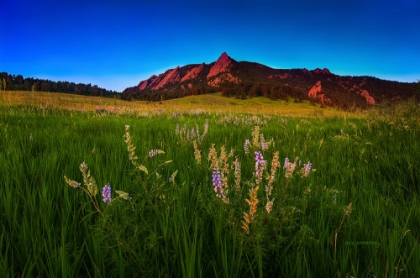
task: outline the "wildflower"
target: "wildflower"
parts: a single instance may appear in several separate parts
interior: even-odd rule
[[[261,149],[264,151],[268,149],[268,142],[266,142],[263,134],[260,134],[260,141]]]
[[[274,197],[272,200],[268,200],[266,205],[265,208],[268,214],[272,211],[273,201],[274,203]]]
[[[266,179],[268,180],[268,184],[265,187],[266,199],[267,197],[266,209],[267,213],[270,213],[272,209],[272,204],[273,206],[274,199],[270,200],[271,193],[273,188],[272,184],[273,184],[276,171],[279,166],[279,162],[278,161],[279,157],[279,153],[278,151],[274,153],[273,159],[271,163],[271,170],[270,174]]]
[[[256,184],[258,185],[261,183],[263,172],[266,166],[266,162],[263,158],[263,155],[259,152],[257,151],[253,154],[255,154],[255,159],[256,163],[255,164],[255,168]]]
[[[69,180],[66,176],[64,176],[65,182],[70,186],[74,188],[76,188],[80,187],[81,184],[78,182],[73,180]]]
[[[177,170],[173,173],[172,173],[169,179],[170,184],[172,181],[173,183],[178,172],[178,170]]]
[[[252,132],[252,143],[254,147],[258,147],[259,145],[259,141],[260,133],[259,126],[255,126],[253,131]]]
[[[102,188],[102,192],[103,202],[106,203],[110,203],[112,201],[111,192],[111,188],[109,184],[107,184]]]
[[[289,160],[287,157],[285,158],[284,167],[282,168],[287,169],[288,168]]]
[[[278,151],[274,153],[273,159],[271,163],[271,169],[270,176],[266,179],[268,179],[268,185],[271,186],[274,181],[276,171],[279,166],[279,153]]]
[[[87,186],[89,194],[90,194],[94,197],[97,195],[98,191],[95,179],[90,175],[90,172],[86,163],[84,162],[82,162],[79,168],[82,174],[84,182],[85,185]]]
[[[212,176],[212,180],[215,192],[217,197],[222,198],[223,189],[222,186],[222,181],[221,174],[218,169],[215,169],[213,172]]]
[[[228,175],[229,171],[228,156],[226,152],[225,146],[222,146],[220,150],[220,163],[222,171],[222,174],[227,175]]]
[[[242,228],[249,234],[250,228],[249,230],[249,225],[254,218],[256,217],[257,207],[259,201],[257,197],[257,193],[259,188],[259,186],[252,186],[252,187],[249,191],[249,196],[250,198],[246,200],[250,208],[249,213],[244,212],[243,215]]]
[[[213,143],[209,151],[208,157],[208,161],[210,161],[211,162],[210,169],[213,169],[218,168],[219,162],[217,156],[217,152],[215,147],[215,143],[214,145]]]
[[[296,167],[296,162],[293,163],[289,162],[289,160],[290,159],[286,158],[284,168],[286,169],[286,173],[285,176],[287,179],[291,178]]]
[[[261,142],[261,148],[263,151],[268,149],[268,142]]]
[[[249,154],[249,147],[250,143],[249,139],[246,139],[244,144],[244,148],[245,154]]]
[[[195,159],[197,163],[197,164],[201,164],[201,151],[198,149],[197,142],[195,139],[193,142],[194,151]]]
[[[241,174],[240,163],[238,159],[238,157],[236,157],[234,163],[234,167],[235,185],[235,189],[238,193],[240,190],[241,178]]]
[[[307,178],[311,170],[312,165],[309,161],[306,165],[305,163],[304,166],[302,176],[306,178],[306,176]]]
[[[220,152],[220,157],[218,157],[216,149],[213,143],[208,154],[208,161],[210,161],[210,169],[213,169],[213,185],[215,186],[214,190],[215,190],[217,196],[222,199],[225,204],[229,203],[229,200],[227,196],[228,192],[228,179],[229,169],[228,156],[226,150],[224,146],[221,147]]]
[[[263,156],[260,152],[256,151],[255,152],[255,158],[256,162],[255,167],[256,172],[259,168],[260,170],[261,165],[265,165],[266,160],[263,160]]]
[[[131,141],[131,137],[129,131],[130,126],[126,125],[125,124],[125,128],[126,132],[124,136],[125,137],[125,141],[127,146],[127,150],[129,154],[129,160],[132,162],[133,166],[137,167],[137,163],[136,161],[138,158],[135,153],[136,146],[135,148]]]
[[[155,155],[164,153],[164,151],[158,149],[154,149],[154,150],[149,151],[148,156],[151,157],[155,156]]]

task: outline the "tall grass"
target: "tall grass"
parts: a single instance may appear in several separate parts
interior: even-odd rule
[[[143,115],[69,111],[52,107],[20,106],[7,105],[0,109],[0,179],[1,185],[0,270],[7,277],[114,277],[118,276],[171,277],[303,277],[415,277],[420,275],[419,264],[420,215],[419,190],[420,178],[418,156],[420,152],[419,127],[416,117],[405,114],[404,119],[378,113],[371,117],[361,118],[336,117],[294,118],[243,114],[207,113],[184,114],[168,113]],[[219,159],[224,146],[228,167],[223,177],[227,178],[226,199],[219,198],[214,189],[212,160],[208,160],[213,145]],[[85,191],[67,185],[64,178],[80,182],[80,186],[86,189],[79,166],[84,161],[96,181],[99,193],[92,199]],[[253,197],[258,199],[248,232],[243,228],[244,212],[249,213]],[[275,173],[269,198],[266,189],[277,150],[280,164]],[[259,151],[267,163],[259,182],[257,173],[255,151]],[[252,146],[256,125],[269,147],[263,150],[261,145]],[[107,183],[112,188],[112,202],[103,203],[101,193]],[[127,150],[126,124],[137,161],[134,165]],[[305,177],[298,172],[309,160],[315,170]],[[290,178],[286,177],[285,158],[297,167]],[[236,185],[235,165],[239,165],[241,182]],[[244,151],[245,139],[250,140],[249,154]],[[266,211],[267,200],[273,200],[271,212]],[[162,150],[158,155],[150,155],[150,150]],[[186,126],[183,136],[175,131]],[[203,136],[206,123],[209,131]],[[197,164],[197,152],[202,160]],[[412,108],[415,116],[419,108]],[[258,184],[260,188],[249,194]],[[223,173],[224,163],[218,169]]]

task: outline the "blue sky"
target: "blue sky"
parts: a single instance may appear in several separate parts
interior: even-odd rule
[[[235,60],[257,62],[276,68],[327,68],[333,73],[341,75],[367,75],[385,79],[406,82],[417,82],[420,78],[420,0],[376,0],[323,0],[317,1],[301,0],[289,1],[259,0],[226,1],[212,0],[160,0],[138,1],[110,0],[68,0],[56,1],[0,0],[0,71],[31,77],[74,82],[89,83],[112,90],[120,91],[167,69],[192,63],[213,62],[225,51]]]

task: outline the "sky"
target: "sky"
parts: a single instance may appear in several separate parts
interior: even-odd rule
[[[417,82],[420,78],[420,0],[320,0],[316,1],[304,0],[244,0],[238,1],[224,0],[150,0],[146,1],[102,0],[64,0],[58,1],[0,0],[0,72],[50,80],[92,84],[111,90],[120,91],[137,84],[141,81],[177,66],[214,62],[224,52],[237,61],[257,62],[275,68],[283,69],[302,68],[328,68],[334,75],[373,76],[383,79],[404,82]]]

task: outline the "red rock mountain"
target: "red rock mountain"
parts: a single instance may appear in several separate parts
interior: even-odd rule
[[[181,80],[181,82],[183,82],[187,80],[195,78],[203,69],[205,65],[204,63],[203,63],[189,71],[187,73]]]
[[[123,91],[122,98],[127,99],[157,100],[183,97],[189,95],[221,92],[227,96],[234,96],[238,98],[244,98],[258,96],[268,97],[274,100],[279,99],[286,100],[292,98],[296,101],[308,100],[326,105],[336,106],[346,109],[353,107],[367,107],[385,100],[405,99],[413,96],[417,87],[417,83],[403,83],[378,79],[374,77],[362,76],[339,76],[332,73],[327,68],[310,70],[306,69],[274,69],[261,64],[243,61],[237,62],[224,51],[215,62],[208,64],[202,63],[176,67],[158,75],[154,75],[135,86],[127,88]]]
[[[207,79],[209,79],[221,73],[228,72],[230,67],[232,63],[232,59],[228,56],[226,52],[223,52],[222,54],[215,63],[210,69],[209,73],[207,75]]]

